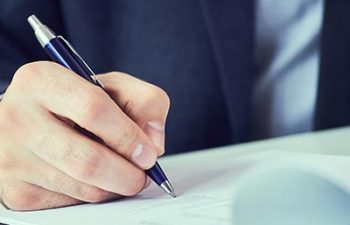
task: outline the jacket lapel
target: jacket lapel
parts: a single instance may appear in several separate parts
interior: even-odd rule
[[[208,33],[211,43],[213,52],[217,65],[222,86],[223,93],[230,118],[230,123],[232,132],[232,139],[236,142],[248,140],[250,130],[251,98],[253,79],[253,67],[254,19],[253,0],[199,0],[203,13],[203,17],[208,29]]]
[[[350,62],[349,58],[350,48],[350,27],[348,23],[350,16],[349,12],[350,8],[350,1],[332,0],[327,0],[325,6],[324,20],[322,38],[320,75],[319,77],[318,94],[315,125],[316,129],[323,129],[346,125],[350,125]]]

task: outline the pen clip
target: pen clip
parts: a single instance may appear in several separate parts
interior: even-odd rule
[[[98,78],[92,70],[85,61],[78,53],[75,49],[65,38],[61,36],[57,36],[57,38],[60,38],[70,49],[75,55],[84,65],[92,75],[89,76],[94,80],[95,84],[96,83],[102,87],[102,88],[106,88],[105,87],[101,81]]]

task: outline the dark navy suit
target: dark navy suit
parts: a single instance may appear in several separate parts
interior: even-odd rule
[[[1,0],[0,5],[1,9],[0,16],[0,62],[1,86],[4,91],[16,69],[21,65],[30,61],[48,59],[40,48],[26,21],[27,16],[34,13],[55,31],[67,37],[96,72],[100,73],[115,70],[126,72],[159,86],[166,90],[172,102],[167,125],[167,152],[172,153],[246,141],[251,139],[251,96],[254,78],[253,64],[254,36],[254,5],[252,0],[151,0],[147,1],[135,0],[102,0],[98,1],[88,0]],[[336,60],[323,59],[322,76],[319,93],[318,108],[322,112],[317,115],[317,127],[322,128],[349,124],[349,72],[349,63],[345,63],[350,52],[348,40],[339,50],[347,50],[341,69],[335,70],[329,68],[339,68]],[[327,52],[331,43],[342,35],[326,35],[323,51]],[[329,96],[323,89],[332,92],[339,106],[331,106]],[[343,1],[327,1],[336,6],[326,7],[337,12],[338,4],[350,5]],[[342,80],[343,89],[340,93],[337,81],[327,86],[334,76]],[[324,31],[332,24],[332,15],[327,8],[325,14],[329,14]],[[349,39],[349,28],[345,27],[343,31]],[[330,114],[329,108],[337,111]],[[344,11],[344,17],[349,18]]]

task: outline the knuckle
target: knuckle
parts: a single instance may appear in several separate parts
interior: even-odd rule
[[[94,177],[96,169],[95,163],[82,163],[81,165],[77,166],[76,171],[76,173],[79,178],[83,180],[89,180]]]
[[[112,78],[119,78],[121,76],[129,75],[127,74],[122,72],[113,71],[109,72],[103,75],[108,76]]]
[[[19,90],[23,89],[27,89],[30,85],[36,82],[34,81],[41,78],[43,68],[46,63],[47,62],[32,62],[30,63],[25,64],[18,68],[13,77],[12,84],[13,84],[20,89]]]
[[[103,117],[103,113],[105,112],[107,108],[106,101],[106,97],[104,93],[99,88],[95,87],[85,93],[85,96],[82,101],[82,105],[84,105],[80,108],[83,110],[80,119],[82,120],[82,124],[88,126],[93,123],[100,118]]]
[[[28,63],[21,66],[17,69],[14,75],[14,79],[16,79],[20,81],[22,81],[22,79],[25,79],[26,82],[28,77],[32,78],[31,77],[32,74],[37,74],[37,72],[38,66],[36,62],[32,62],[34,63]]]
[[[161,88],[160,96],[161,96],[160,98],[162,102],[166,107],[167,108],[171,107],[170,106],[170,98],[168,94],[162,89]]]
[[[76,166],[75,171],[78,177],[83,180],[86,181],[93,179],[96,175],[99,168],[100,163],[101,159],[101,154],[99,154],[96,150],[93,150],[85,152],[81,152],[76,155],[76,160],[72,160],[76,162]]]
[[[32,210],[40,201],[40,197],[35,193],[16,188],[17,189],[13,189],[13,186],[10,190],[10,188],[6,189],[7,190],[3,192],[3,201],[6,206],[10,209],[16,211],[25,211]]]
[[[142,191],[145,185],[146,181],[146,176],[144,172],[140,171],[129,178],[131,179],[130,180],[126,188],[123,192],[122,194],[126,196],[132,196],[137,194],[141,191]]]
[[[136,145],[134,144],[139,142],[138,141],[141,137],[139,136],[141,136],[138,130],[132,125],[124,127],[123,126],[122,130],[116,139],[117,147],[120,152],[128,155],[129,153],[132,154],[131,152],[133,149],[132,147]]]
[[[170,99],[167,93],[162,89],[156,86],[152,85],[152,92],[151,94],[152,100],[156,100],[158,102],[162,104],[160,105],[166,106],[168,108],[170,104]]]
[[[107,199],[109,193],[108,192],[101,189],[95,187],[91,185],[84,185],[84,187],[81,187],[79,191],[79,195],[83,201],[93,203],[95,203],[103,201]]]
[[[142,103],[138,102],[139,106],[137,107],[138,111],[149,112],[157,114],[163,114],[168,112],[170,105],[170,99],[167,93],[162,89],[158,87],[153,85],[149,85],[144,92],[144,96],[142,99]],[[154,111],[150,110],[150,105],[152,110]]]

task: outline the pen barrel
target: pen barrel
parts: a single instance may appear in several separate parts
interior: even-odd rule
[[[71,70],[85,79],[94,84],[96,84],[96,82],[90,77],[93,75],[89,70],[70,48],[61,37],[60,38],[59,36],[55,38],[50,40],[44,47],[44,48],[46,52],[52,59],[52,60],[61,65]]]

